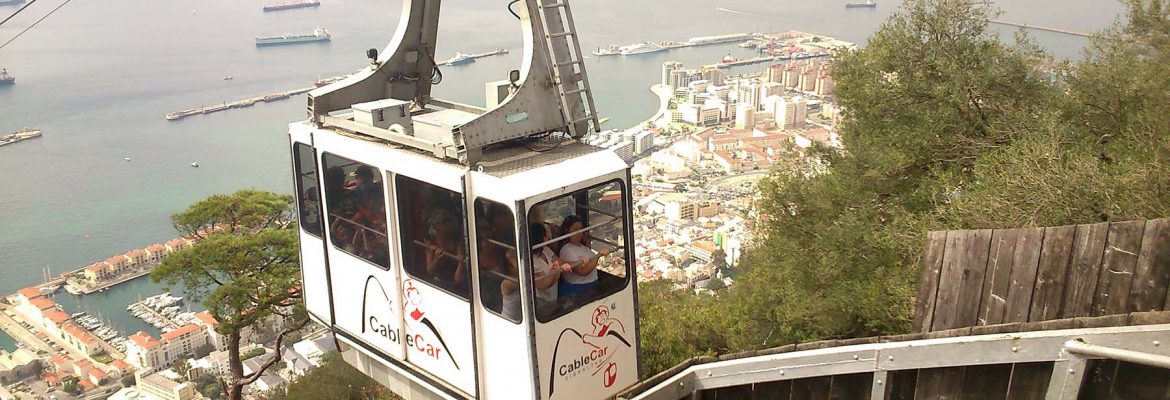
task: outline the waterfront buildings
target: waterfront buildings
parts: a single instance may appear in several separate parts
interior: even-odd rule
[[[0,385],[7,385],[38,374],[42,367],[40,358],[34,353],[27,349],[21,348],[11,353],[5,353],[0,350]]]

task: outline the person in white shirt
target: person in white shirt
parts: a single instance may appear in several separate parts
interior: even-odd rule
[[[598,279],[596,268],[600,257],[610,254],[610,250],[603,250],[597,253],[589,247],[589,237],[588,232],[579,232],[569,237],[560,250],[560,259],[571,266],[571,270],[562,275],[560,292],[565,295],[570,295],[594,288]],[[565,218],[560,227],[562,236],[579,231],[585,227],[580,218],[574,215],[570,215]]]
[[[538,313],[547,313],[557,306],[558,292],[557,284],[562,274],[570,269],[569,265],[562,262],[550,248],[550,246],[546,246],[532,250],[532,264],[535,287],[536,307]],[[509,288],[503,289],[503,301],[506,315],[512,316],[518,314],[519,298],[518,288]],[[551,236],[542,223],[530,223],[529,228],[529,237],[533,245],[550,240]]]

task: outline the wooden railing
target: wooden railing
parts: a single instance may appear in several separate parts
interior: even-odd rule
[[[1120,314],[1141,311],[1159,311],[1169,309],[1167,290],[1170,286],[1170,219],[1037,228],[936,231],[928,234],[913,326],[916,332],[923,332],[1000,323],[1044,321],[1053,319]]]

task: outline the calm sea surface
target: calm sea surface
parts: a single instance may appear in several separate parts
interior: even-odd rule
[[[324,0],[319,8],[263,13],[261,0],[138,0],[72,2],[0,52],[0,64],[19,80],[15,86],[0,88],[0,134],[31,126],[45,130],[42,138],[0,148],[0,295],[40,281],[43,265],[58,273],[175,236],[168,216],[209,195],[250,187],[290,193],[286,125],[305,117],[305,97],[176,121],[163,120],[167,112],[306,86],[317,79],[349,72],[366,65],[365,48],[384,48],[394,30],[401,7],[398,1]],[[739,32],[794,30],[818,33],[861,44],[899,4],[885,0],[875,9],[843,9],[842,1],[808,0],[755,1],[747,0],[578,0],[573,5],[583,48]],[[514,50],[510,54],[443,69],[445,80],[434,90],[440,98],[483,105],[483,82],[504,78],[520,64],[520,38],[516,20],[504,9],[508,1],[448,0],[444,2],[437,59],[500,47]],[[587,64],[601,115],[612,118],[607,127],[624,128],[650,117],[658,103],[646,88],[658,80],[660,63],[673,58],[689,66],[714,63],[725,54],[747,58],[755,53],[729,44],[627,57],[591,58]],[[1117,3],[1099,0],[998,0],[1006,20],[1092,32],[1111,24],[1122,9]],[[159,292],[164,286],[141,279],[101,294],[80,299],[65,293],[55,298],[71,312],[88,310],[106,317],[129,333],[142,329],[157,333],[125,312],[127,302]],[[256,49],[253,37],[310,32],[324,26],[334,33],[330,43]],[[1085,38],[1033,31],[1034,39],[1058,57],[1077,57],[1087,43]],[[0,28],[1,43],[58,5],[60,0],[44,0]],[[0,333],[0,348],[12,348],[11,339]],[[0,5],[0,16],[7,16],[18,7]],[[758,65],[731,71],[736,74],[762,68]],[[1016,30],[1003,27],[1005,36]]]

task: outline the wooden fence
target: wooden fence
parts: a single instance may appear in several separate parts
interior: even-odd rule
[[[1167,292],[1170,287],[1170,219],[1158,219],[1070,226],[1035,228],[938,231],[929,233],[923,258],[924,268],[919,284],[914,323],[915,332],[928,332],[956,328],[1016,322],[1030,322],[1077,317],[1100,316],[1142,311],[1170,310]]]

